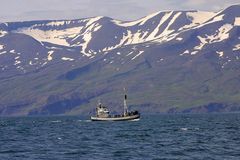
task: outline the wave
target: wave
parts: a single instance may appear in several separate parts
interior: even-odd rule
[[[51,121],[51,123],[59,123],[63,121],[60,120],[53,120],[55,121]]]

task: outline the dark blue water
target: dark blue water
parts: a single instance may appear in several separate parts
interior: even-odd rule
[[[143,116],[140,121],[124,122],[91,122],[79,117],[56,117],[0,118],[0,160],[73,160],[78,159],[82,160],[87,159],[106,160],[114,159],[118,160],[135,159],[225,159],[240,159],[240,114],[215,114],[213,115],[165,115]]]

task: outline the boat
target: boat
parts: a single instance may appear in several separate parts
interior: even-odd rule
[[[91,116],[91,120],[94,121],[126,121],[139,120],[140,118],[140,113],[137,111],[130,111],[128,110],[127,101],[127,96],[125,93],[124,98],[124,108],[123,114],[119,115],[111,115],[107,107],[103,105],[99,102],[96,108],[96,114],[95,116]]]

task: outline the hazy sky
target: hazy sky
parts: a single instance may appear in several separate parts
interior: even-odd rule
[[[240,4],[240,0],[0,0],[0,22],[13,21],[33,20],[54,19],[75,19],[96,16],[106,16],[122,20],[134,20],[140,18],[149,14],[157,11],[172,10],[192,10],[217,11],[233,4]]]

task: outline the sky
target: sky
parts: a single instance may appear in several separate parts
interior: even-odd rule
[[[107,16],[115,19],[128,21],[131,20],[136,20],[140,18],[150,14],[158,11],[175,10],[191,10],[214,11],[218,11],[227,7],[234,4],[240,4],[240,0],[0,0],[0,22],[20,21],[39,20],[45,20],[52,19],[50,20],[69,19],[77,19],[98,16]]]

